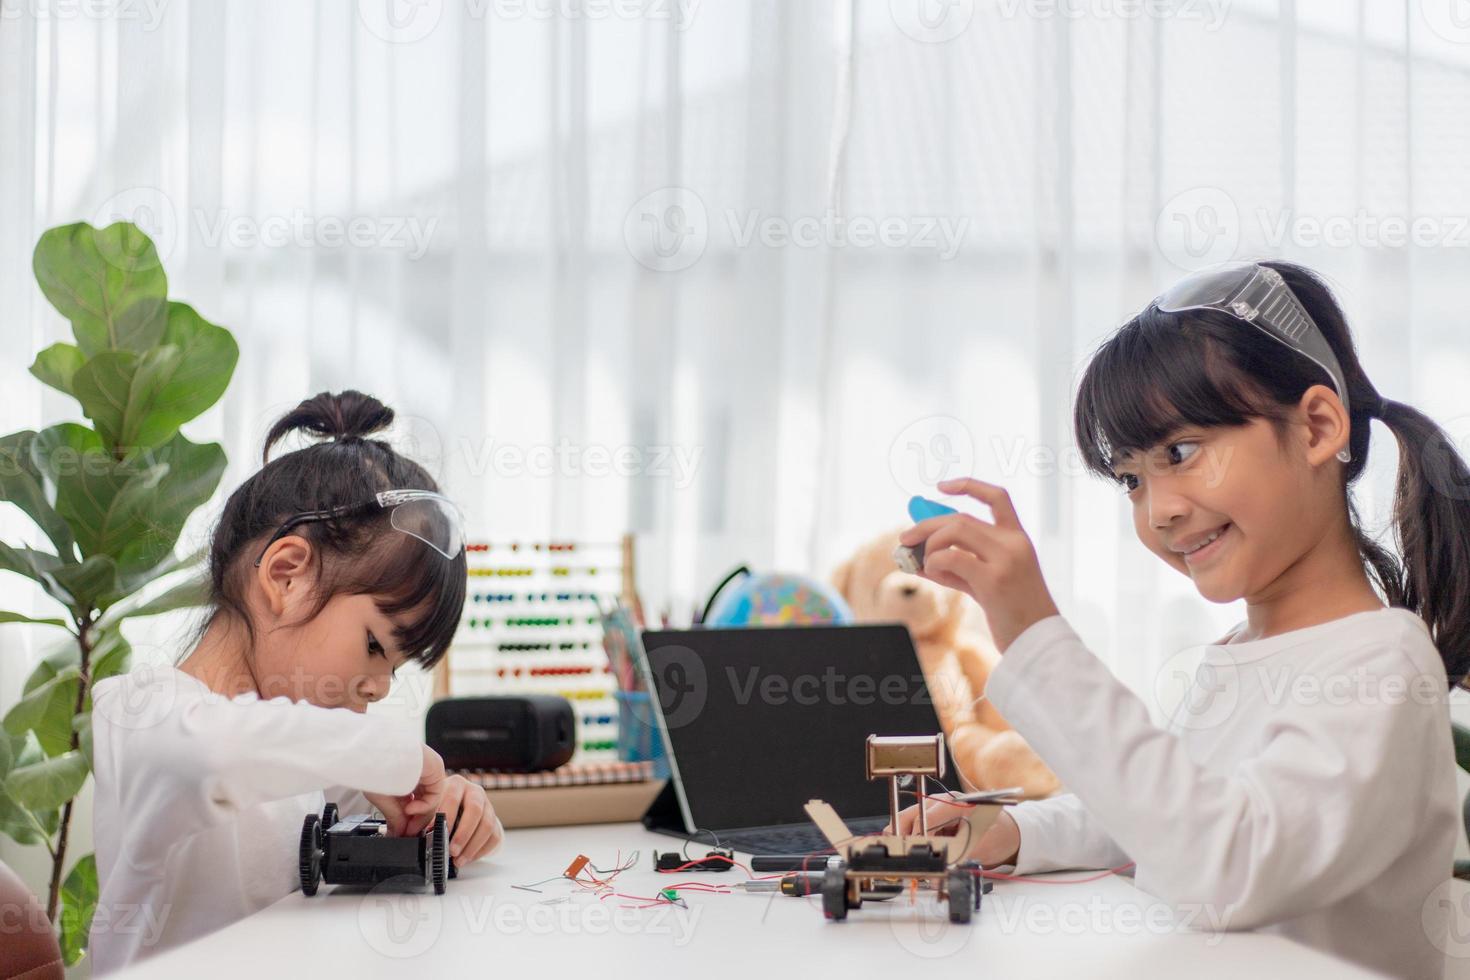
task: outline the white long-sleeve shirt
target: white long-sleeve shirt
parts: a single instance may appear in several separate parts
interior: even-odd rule
[[[279,697],[263,701],[253,692],[228,699],[175,668],[144,668],[100,681],[93,690],[94,833],[100,896],[89,939],[94,975],[103,974],[218,929],[272,903],[299,887],[299,842],[305,815],[336,801],[344,814],[370,810],[361,791],[404,796],[415,788],[422,768],[422,739],[404,723],[342,709],[328,709]]]
[[[987,682],[988,698],[1059,776],[1070,793],[1012,807],[1021,835],[1016,872],[1116,867],[1135,861],[1137,886],[1173,906],[1177,920],[1197,927],[1275,932],[1389,975],[1420,978],[1442,976],[1448,921],[1442,886],[1450,878],[1459,819],[1445,669],[1424,622],[1409,610],[1388,607],[1250,642],[1232,642],[1244,623],[1208,646],[1185,702],[1162,730],[1151,722],[1144,704],[1094,656],[1060,615],[1032,624],[1009,647]]]

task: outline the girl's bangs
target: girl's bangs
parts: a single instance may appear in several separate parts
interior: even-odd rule
[[[454,559],[447,559],[410,535],[394,531],[383,535],[382,543],[354,565],[360,571],[350,574],[341,589],[350,593],[373,595],[380,611],[389,616],[417,612],[417,616],[401,630],[395,630],[395,641],[408,657],[425,669],[431,669],[446,653],[460,624],[467,588],[467,564],[463,549]]]
[[[1094,354],[1080,382],[1074,409],[1074,433],[1088,470],[1115,482],[1114,459],[1124,451],[1144,452],[1166,440],[1173,433],[1186,426],[1207,427],[1244,425],[1252,418],[1270,415],[1269,398],[1224,356],[1222,347],[1231,346],[1230,357],[1247,362],[1253,357],[1248,344],[1229,344],[1238,327],[1211,311],[1193,311],[1187,314],[1165,314],[1151,306],[1110,336]]]

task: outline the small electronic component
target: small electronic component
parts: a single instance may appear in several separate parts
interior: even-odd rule
[[[566,878],[576,878],[581,871],[590,863],[590,859],[585,855],[578,855],[571,863],[563,873]]]
[[[733,851],[729,849],[716,848],[709,851],[704,858],[688,858],[678,852],[655,853],[654,869],[661,873],[684,872],[728,872],[734,865]]]
[[[955,509],[920,496],[915,496],[910,499],[908,506],[909,516],[916,524],[933,517],[956,513]],[[918,574],[923,567],[924,559],[924,542],[912,547],[900,545],[893,551],[893,559],[900,569],[911,574]]]

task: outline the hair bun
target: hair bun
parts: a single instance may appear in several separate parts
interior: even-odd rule
[[[272,446],[290,432],[302,430],[337,441],[360,438],[386,429],[394,420],[395,412],[376,398],[355,390],[346,390],[339,393],[323,392],[303,401],[274,424],[266,437],[261,460],[267,462]]]

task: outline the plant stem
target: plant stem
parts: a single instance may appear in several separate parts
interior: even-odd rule
[[[57,913],[62,876],[64,868],[70,823],[74,802],[73,797],[65,803],[60,822],[57,846],[53,852],[53,866],[48,896],[47,917],[54,924],[58,922]],[[80,652],[80,666],[79,683],[73,713],[73,718],[82,713],[90,683],[90,657],[93,647],[90,631],[93,624],[92,612],[89,612],[80,622],[77,636]],[[77,751],[80,747],[80,734],[73,723],[70,741],[70,750]]]

